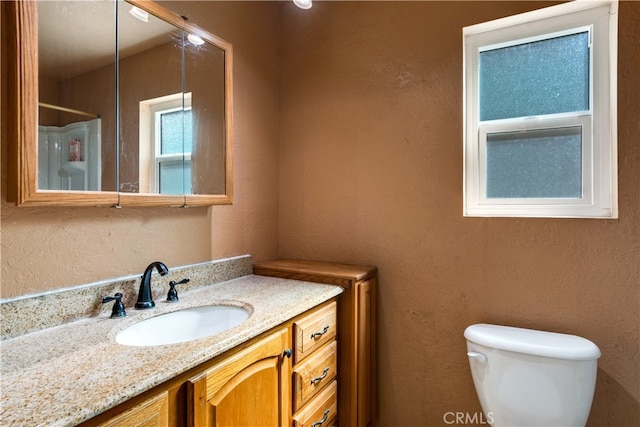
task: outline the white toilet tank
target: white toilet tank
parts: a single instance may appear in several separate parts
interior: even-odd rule
[[[478,397],[488,422],[495,427],[506,426],[512,427],[527,426],[549,427],[584,426],[589,415],[595,387],[597,361],[601,353],[594,343],[579,336],[511,327],[485,324],[477,324],[468,327],[464,332],[472,375]]]

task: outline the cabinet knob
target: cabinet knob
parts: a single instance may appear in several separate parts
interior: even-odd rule
[[[285,351],[284,349],[283,356],[284,356],[288,358],[291,358],[292,354],[292,349],[286,349]]]

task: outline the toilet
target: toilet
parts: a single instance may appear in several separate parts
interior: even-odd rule
[[[601,354],[597,346],[592,342],[578,336],[513,327],[485,324],[477,324],[467,327],[464,333],[473,381],[487,422],[495,427],[512,427],[529,426],[546,427],[585,426],[590,410],[595,388],[597,361]]]

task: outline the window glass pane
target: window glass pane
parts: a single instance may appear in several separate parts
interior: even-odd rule
[[[192,114],[190,109],[185,111],[179,110],[178,111],[163,113],[161,115],[161,154],[171,154],[187,152],[191,152],[192,140]],[[183,119],[184,121],[184,149],[183,146]]]
[[[191,194],[191,162],[186,161],[183,168],[183,160],[177,161],[167,161],[159,163],[159,185],[161,194]],[[183,186],[183,179],[185,180],[187,186]]]
[[[589,32],[583,32],[575,34],[479,52],[479,89],[480,121],[589,110]]]
[[[486,147],[486,198],[582,198],[582,144],[581,127],[575,127],[487,134]]]

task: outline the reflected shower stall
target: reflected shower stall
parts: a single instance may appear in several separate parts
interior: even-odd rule
[[[38,130],[38,189],[49,190],[101,191],[101,118],[94,115],[91,120],[73,122],[64,126],[47,126],[39,125]],[[41,107],[59,109],[59,107],[40,104]]]

